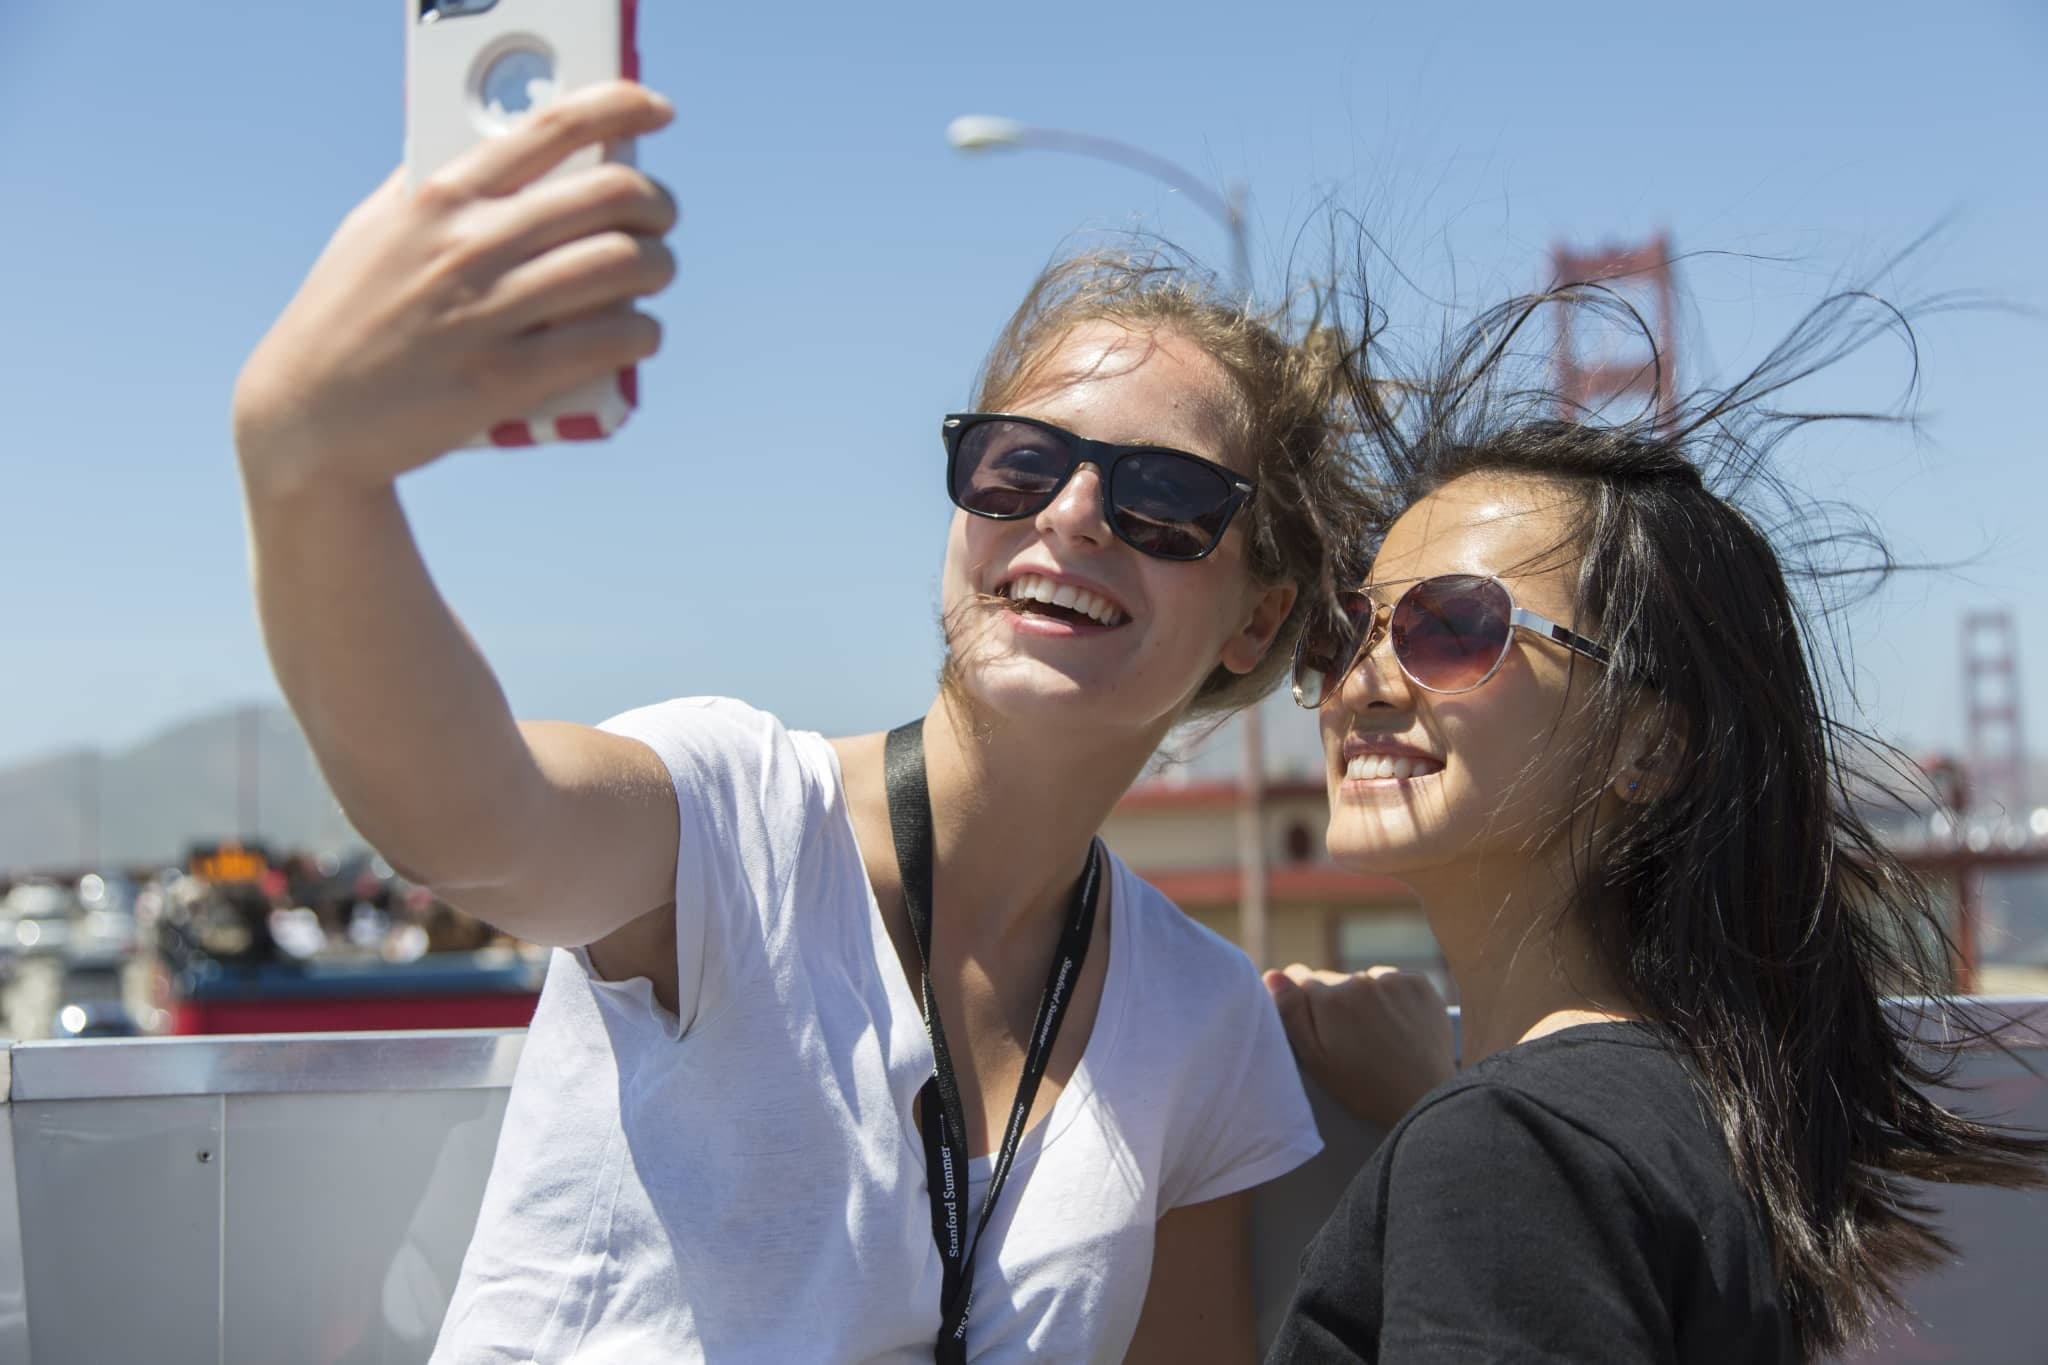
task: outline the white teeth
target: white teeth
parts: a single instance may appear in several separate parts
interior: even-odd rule
[[[1123,613],[1101,597],[1070,585],[1059,584],[1036,574],[1022,574],[1010,582],[1004,591],[1011,600],[1039,601],[1078,612],[1103,625],[1112,626],[1120,624],[1124,618]]]
[[[1377,780],[1404,780],[1441,771],[1441,765],[1427,758],[1381,754],[1363,754],[1352,757],[1347,763],[1344,775],[1346,780],[1372,781]]]

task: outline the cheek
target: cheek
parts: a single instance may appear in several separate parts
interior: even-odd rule
[[[1321,741],[1326,757],[1334,761],[1340,752],[1342,743],[1350,718],[1349,714],[1339,706],[1332,704],[1323,707],[1316,713]]]
[[[990,533],[1003,529],[997,524],[956,510],[949,525],[942,571],[942,590],[945,601],[950,604],[965,597],[987,578],[987,567],[995,555],[995,548],[990,542]]]
[[[1562,698],[1547,688],[1517,687],[1504,677],[1508,684],[1500,696],[1486,698],[1485,704],[1440,707],[1443,733],[1456,770],[1450,795],[1459,813],[1470,812],[1519,837],[1551,827],[1563,816],[1578,776],[1577,747],[1560,722]]]
[[[1220,550],[1204,561],[1181,565],[1139,558],[1144,592],[1149,600],[1171,611],[1182,632],[1209,647],[1219,647],[1244,627],[1261,592],[1251,581],[1239,557],[1226,555]]]

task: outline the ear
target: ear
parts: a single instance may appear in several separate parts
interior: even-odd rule
[[[1627,804],[1648,805],[1668,796],[1680,784],[1690,747],[1684,715],[1652,696],[1638,704],[1624,725],[1615,768],[1608,785],[1616,797]]]
[[[1287,582],[1260,590],[1245,624],[1226,641],[1219,660],[1223,667],[1238,675],[1250,673],[1264,658],[1281,627],[1285,623],[1298,595],[1298,587]]]

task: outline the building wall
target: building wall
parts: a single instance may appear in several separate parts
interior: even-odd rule
[[[1441,963],[1420,911],[1402,889],[1346,874],[1328,858],[1323,844],[1329,807],[1319,784],[1288,783],[1267,794],[1261,813],[1269,881],[1266,968],[1298,963],[1350,971],[1381,963],[1437,971]],[[1228,785],[1186,788],[1152,783],[1135,790],[1104,824],[1104,840],[1140,874],[1162,885],[1192,918],[1232,941],[1241,943],[1237,882],[1237,801]]]
[[[1179,804],[1163,799],[1158,802],[1128,801],[1113,811],[1103,830],[1105,840],[1132,868],[1166,870],[1235,867],[1237,859],[1237,806],[1213,801]],[[1310,795],[1291,792],[1269,797],[1261,809],[1266,859],[1271,866],[1309,862],[1328,863],[1323,844],[1328,818],[1327,802],[1320,792]]]
[[[1296,962],[1334,968],[1330,950],[1330,927],[1334,916],[1343,912],[1336,907],[1322,906],[1287,905],[1269,908],[1268,937],[1268,961],[1259,965],[1266,967],[1282,967]],[[1191,917],[1233,942],[1240,942],[1238,931],[1239,912],[1237,906],[1196,908],[1188,911]]]

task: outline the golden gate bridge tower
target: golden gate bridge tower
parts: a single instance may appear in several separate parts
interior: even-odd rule
[[[1616,359],[1589,341],[1585,307],[1568,305],[1557,308],[1558,328],[1554,354],[1554,383],[1563,416],[1570,421],[1594,412],[1608,399],[1641,392],[1654,399],[1659,422],[1668,420],[1676,405],[1678,363],[1675,286],[1669,234],[1661,231],[1646,241],[1582,250],[1559,244],[1552,251],[1553,286],[1596,284],[1606,286],[1635,307],[1648,333],[1637,338],[1636,355]]]
[[[2028,810],[2028,780],[2016,622],[2009,608],[1966,611],[1961,622],[1961,654],[1967,755],[1963,781],[1956,783],[1955,801],[1963,826],[1966,861],[1958,867],[1956,942],[1959,981],[1974,986],[1982,950],[1980,925],[1984,918],[1983,874],[1987,867],[2038,867],[2043,859],[2039,829],[2035,828]]]
[[[1969,781],[1969,813],[1998,826],[2007,826],[2027,819],[2028,789],[2016,623],[2009,608],[1967,611],[1962,619],[1961,644]]]

